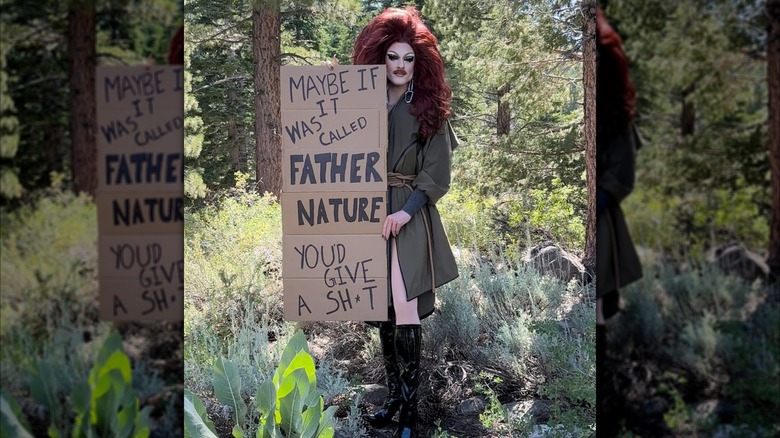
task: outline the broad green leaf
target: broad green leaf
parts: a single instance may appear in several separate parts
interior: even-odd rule
[[[59,418],[62,413],[62,405],[58,399],[57,393],[59,389],[60,384],[54,371],[54,365],[44,360],[36,359],[33,362],[27,377],[28,388],[33,399],[38,403],[48,408],[52,418]]]
[[[134,427],[134,421],[138,411],[138,404],[137,402],[131,405],[126,406],[117,412],[112,419],[112,436],[119,438],[131,437]]]
[[[301,388],[299,384],[308,385],[308,380],[303,369],[298,369],[285,378],[283,384],[290,380],[294,382],[293,390],[284,396],[280,398],[281,427],[286,436],[290,436],[295,433],[299,433],[302,428],[302,413],[303,399],[304,395],[302,391],[308,388]]]
[[[152,406],[146,406],[141,409],[135,419],[135,423],[133,435],[133,438],[149,438],[151,428],[150,423],[151,425],[150,415],[152,410]]]
[[[29,426],[27,426],[23,416],[16,401],[12,398],[7,398],[4,390],[0,399],[0,434],[4,437],[32,438],[32,436],[28,431]]]
[[[256,399],[258,406],[258,410],[262,416],[267,416],[273,413],[276,407],[276,389],[271,378],[269,376],[259,387],[256,395]]]
[[[91,386],[94,387],[103,372],[103,368],[115,352],[123,351],[122,344],[122,340],[118,332],[114,330],[109,335],[102,344],[95,362],[89,376],[89,381]]]
[[[263,436],[270,438],[282,438],[283,436],[281,433],[279,426],[274,415],[269,416],[268,420],[263,428]]]
[[[48,429],[47,430],[47,434],[49,438],[59,438],[61,435],[54,425],[50,425]]]
[[[196,395],[185,388],[184,393],[185,402],[189,401],[195,409],[195,413],[201,420],[206,427],[212,434],[216,436],[217,434],[215,427],[213,423],[209,418],[205,407]],[[205,435],[193,435],[194,437],[203,436]],[[187,435],[187,431],[185,427],[185,438]]]
[[[100,387],[106,386],[109,389],[98,396],[98,392],[93,390],[91,404],[92,409],[91,416],[91,424],[104,434],[108,433],[111,428],[111,422],[115,421],[115,417],[121,406],[121,395],[118,391],[123,391],[125,383],[119,369],[112,369],[100,378],[98,385]]]
[[[88,413],[90,409],[91,396],[88,382],[84,381],[75,386],[71,394],[71,404],[75,412],[78,414]]]
[[[102,344],[94,365],[101,369],[102,367],[116,351],[123,351],[122,338],[116,330],[113,330],[107,337]]]
[[[300,351],[293,359],[282,376],[285,377],[296,369],[304,369],[310,383],[316,384],[316,369],[313,358],[311,356],[307,351]]]
[[[277,390],[276,397],[277,400],[280,400],[286,396],[295,389],[296,380],[295,377],[291,375],[289,375],[282,379]]]
[[[213,380],[215,394],[219,401],[232,407],[236,416],[235,421],[235,425],[241,425],[245,417],[247,409],[246,404],[241,396],[241,379],[237,367],[230,360],[221,357],[215,362]]]
[[[121,351],[116,351],[110,355],[110,356],[100,370],[99,377],[114,369],[120,371],[123,381],[128,384],[131,382],[132,372],[130,361],[127,355]]]
[[[184,438],[217,438],[216,433],[212,430],[213,424],[210,428],[206,422],[208,419],[201,415],[193,401],[193,399],[197,400],[197,397],[188,397],[188,393],[192,395],[189,391],[185,389],[184,408]]]
[[[323,391],[316,388],[310,392],[304,399],[303,405],[304,409],[316,407],[319,407],[320,413],[323,408],[323,403],[322,396],[324,393]]]
[[[301,330],[298,330],[289,341],[284,350],[275,374],[274,377],[274,384],[279,387],[279,380],[284,376],[289,365],[300,351],[306,351],[308,354],[308,345],[305,336]]]
[[[316,406],[310,407],[303,412],[302,417],[302,422],[303,426],[301,432],[302,438],[316,438],[316,434],[319,427],[320,419],[322,412],[321,408],[318,403]]]
[[[243,432],[239,426],[237,425],[235,425],[232,430],[232,433],[233,437],[238,438],[243,438]]]
[[[321,417],[320,425],[317,434],[318,438],[333,438],[335,432],[335,428],[334,424],[333,417],[338,408],[337,406],[329,406],[325,411]]]

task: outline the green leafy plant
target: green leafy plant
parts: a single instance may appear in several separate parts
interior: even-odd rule
[[[141,409],[138,395],[132,386],[132,371],[129,358],[122,350],[122,339],[115,330],[104,341],[86,381],[79,382],[73,389],[69,399],[74,415],[74,423],[70,432],[73,438],[100,436],[143,438],[150,436],[150,405]],[[56,362],[44,359],[34,359],[28,369],[28,377],[27,381],[30,393],[34,400],[48,409],[52,420],[47,432],[50,437],[54,438],[66,436],[70,423],[66,414],[68,406],[63,393],[62,377]]]
[[[214,424],[208,417],[205,407],[201,401],[193,394],[190,391],[185,389],[184,392],[184,438],[196,437],[203,438],[217,438],[217,433]]]
[[[214,372],[213,376],[214,392],[219,401],[231,407],[235,416],[235,424],[233,430],[233,435],[238,438],[243,436],[242,427],[247,411],[247,406],[241,395],[242,389],[242,381],[237,367],[233,362],[223,357],[221,357],[214,365]]]
[[[90,373],[87,381],[75,388],[71,398],[76,416],[72,438],[99,436],[144,438],[150,435],[150,417],[151,405],[140,409],[139,397],[132,387],[132,372],[129,359],[122,349],[122,340],[118,333],[113,331],[102,345],[96,361]]]
[[[311,437],[332,438],[335,432],[333,418],[337,406],[332,406],[323,411],[324,403],[321,390],[316,388],[316,370],[313,359],[310,355],[304,334],[299,329],[284,349],[280,362],[273,376],[269,377],[260,387],[257,394],[258,408],[261,415],[261,426],[257,433],[258,438],[285,436],[307,438]]]
[[[24,417],[18,404],[13,397],[12,397],[3,390],[0,394],[0,435],[6,437],[33,438],[29,431],[30,428]]]
[[[480,421],[483,426],[488,429],[495,429],[500,425],[506,424],[508,419],[508,413],[505,407],[501,404],[495,391],[489,384],[497,385],[502,383],[502,379],[498,376],[494,376],[487,372],[481,371],[479,374],[479,379],[475,384],[474,388],[476,393],[484,395],[488,401],[488,405],[484,411],[480,415]]]

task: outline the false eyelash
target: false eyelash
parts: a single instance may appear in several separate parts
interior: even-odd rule
[[[405,63],[406,62],[409,62],[410,63],[414,61],[415,57],[411,56],[413,57],[408,57],[404,58]]]
[[[399,59],[398,55],[392,54],[388,54],[387,56],[389,60],[394,61],[398,60]]]

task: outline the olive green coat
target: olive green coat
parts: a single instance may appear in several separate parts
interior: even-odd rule
[[[597,215],[597,296],[601,297],[641,278],[642,274],[641,266],[622,211],[619,204],[633,190],[635,175],[635,155],[640,140],[632,124],[626,131],[605,142],[597,142],[597,187],[610,195],[613,202]]]
[[[451,152],[457,145],[457,140],[448,121],[438,132],[422,143],[417,143],[418,121],[409,112],[410,104],[405,103],[402,97],[388,114],[388,171],[408,175],[417,175],[410,185],[426,194],[428,201],[400,230],[396,240],[400,267],[409,300],[418,298],[418,313],[422,319],[434,311],[434,294],[432,289],[431,268],[427,240],[426,225],[431,238],[435,284],[438,287],[458,277],[457,266],[435,203],[449,191],[451,176]],[[411,193],[407,187],[388,187],[388,215],[401,210]]]

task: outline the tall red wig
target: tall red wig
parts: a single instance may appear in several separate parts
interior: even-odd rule
[[[597,122],[600,126],[602,132],[608,137],[624,131],[635,114],[635,89],[629,78],[628,62],[622,49],[622,41],[620,37],[609,24],[601,8],[597,8],[597,18],[596,22],[597,34],[598,65],[597,72]]]
[[[387,51],[390,45],[397,42],[409,44],[415,52],[415,61],[413,81],[414,87],[414,95],[410,112],[420,123],[419,138],[426,138],[440,129],[451,113],[450,107],[452,95],[451,89],[446,82],[444,74],[444,64],[437,47],[437,39],[422,22],[416,9],[408,7],[405,9],[389,8],[373,19],[360,33],[355,43],[352,61],[354,65],[384,64]]]
[[[177,29],[177,31],[171,39],[169,43],[167,60],[170,65],[184,65],[184,32],[183,25]]]

